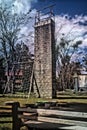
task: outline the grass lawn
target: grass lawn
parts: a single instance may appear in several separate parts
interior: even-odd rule
[[[5,96],[7,97],[3,96],[4,97],[0,96],[0,106],[4,106],[5,104],[4,103],[8,101],[14,101],[18,102],[16,101],[20,102],[20,105],[23,106],[25,104],[30,104],[38,102],[52,101],[56,101],[60,103],[62,102],[71,103],[83,103],[87,104],[87,95],[70,95],[72,96],[68,95],[61,95],[61,93],[58,97],[60,98],[54,99],[48,99],[36,98],[32,97],[34,98],[23,98],[13,97],[15,98],[11,97]],[[11,130],[12,128],[12,124],[10,123],[0,123],[0,130]],[[10,121],[13,119],[9,118],[0,118],[0,122],[5,120],[6,121]],[[27,130],[24,126],[21,130]]]
[[[74,94],[70,92],[66,92],[64,93],[63,91],[62,93],[59,93],[57,94],[57,98],[55,99],[45,99],[41,98],[29,97],[31,98],[25,97],[20,97],[20,94],[19,97],[17,97],[14,95],[8,95],[10,94],[6,95],[0,95],[0,106],[2,106],[6,103],[4,102],[10,101],[14,101],[19,102],[22,107],[24,104],[30,104],[38,102],[53,101],[60,102],[73,103],[71,102],[80,103],[86,103],[87,105],[87,93],[83,94],[77,93],[79,94]]]
[[[63,97],[59,97],[59,99],[49,99],[35,98],[19,98],[5,97],[0,97],[0,105],[4,105],[5,102],[10,101],[14,101],[18,102],[16,101],[20,102],[20,105],[23,106],[25,104],[30,104],[38,102],[52,101],[62,102],[71,103],[73,102],[78,103],[87,103],[87,98],[84,97],[87,97],[87,96],[83,97],[85,96],[81,97],[81,95],[79,99],[79,97],[76,97],[76,98],[72,96],[73,97],[69,97],[67,99],[65,95],[65,97],[61,98]]]

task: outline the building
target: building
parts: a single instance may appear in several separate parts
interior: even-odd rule
[[[82,91],[87,91],[87,72],[83,71],[80,71],[82,72],[78,75],[79,83],[79,90]]]
[[[37,86],[36,90],[34,86],[35,92],[36,94],[37,92],[37,88],[40,96],[41,97],[48,98],[52,98],[56,96],[56,87],[55,83],[56,79],[56,67],[55,50],[55,23],[52,17],[48,17],[45,19],[37,20],[37,22],[35,24],[35,48],[34,52],[35,56],[34,61],[34,72],[36,83],[36,88]]]

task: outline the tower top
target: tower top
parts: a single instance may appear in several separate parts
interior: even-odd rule
[[[41,9],[37,11],[35,18],[35,24],[38,22],[43,21],[47,19],[54,19],[54,15],[53,8],[55,5],[55,4],[48,6]]]

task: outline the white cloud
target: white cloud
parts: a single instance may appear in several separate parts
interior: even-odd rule
[[[23,12],[24,13],[28,12],[28,11],[31,7],[31,0],[30,1],[28,0],[15,0],[15,2],[13,2],[14,7],[14,11],[18,13]]]
[[[87,46],[87,38],[83,39],[83,44],[80,46]]]
[[[60,38],[64,36],[65,38],[73,40],[74,38],[74,41],[80,40],[84,41],[83,42],[82,46],[86,45],[87,47],[87,35],[85,36],[82,35],[85,34],[87,31],[87,26],[84,26],[84,24],[80,24],[80,22],[85,23],[87,20],[87,16],[81,16],[83,15],[78,16],[77,14],[74,18],[71,18],[67,15],[62,16],[58,15],[58,17],[57,15],[55,19],[56,23],[56,33],[57,43],[59,43],[60,39]],[[65,35],[62,35],[63,34]]]
[[[75,39],[75,41],[80,40],[84,41],[83,42],[82,46],[83,46],[87,45],[87,35],[83,36],[83,33],[84,35],[86,31],[87,33],[87,26],[84,26],[85,21],[86,23],[87,21],[87,16],[79,15],[74,15],[76,16],[72,18],[68,15],[66,14],[62,16],[60,15],[55,16],[56,28],[55,27],[56,33],[57,42],[59,43],[60,38],[63,36],[64,36],[63,34],[65,34],[65,36],[68,40],[69,39]],[[0,0],[0,3],[4,3],[2,2],[10,4],[12,4],[13,2],[14,6],[14,11],[18,12],[20,15],[20,12],[26,13],[31,7],[31,3],[33,2],[37,2],[37,0]],[[29,32],[33,31],[34,33],[34,27],[33,29],[34,24],[34,20],[33,20],[29,22],[29,25],[23,28],[22,27],[21,33],[26,35],[26,37],[28,33],[29,35]],[[33,16],[34,17],[36,13],[36,9],[34,9],[33,11],[32,9],[31,16]],[[82,23],[83,23],[83,24],[79,24]]]
[[[30,8],[31,10],[31,3],[33,2],[34,3],[38,1],[36,0],[0,0],[0,3],[4,5],[5,4],[10,5],[14,5],[13,10],[13,11],[17,13],[22,13],[20,12],[26,13]]]
[[[24,13],[28,12],[29,9],[30,11],[31,7],[31,3],[34,2],[34,3],[38,1],[36,0],[15,0],[15,2],[13,2],[15,11],[19,12],[17,13],[23,12]]]
[[[11,10],[12,8],[12,13],[14,13],[14,12],[19,14],[20,16],[22,12],[23,13],[27,13],[31,8],[32,1],[34,3],[38,1],[36,0],[0,0],[0,3],[3,5],[7,4],[8,6],[12,6]],[[18,40],[19,43],[22,39],[32,50],[30,51],[33,52],[34,47],[32,47],[32,45],[34,42],[34,26],[33,28],[35,20],[33,19],[29,21],[29,24],[22,27],[21,26],[20,34],[18,36],[22,38]],[[30,16],[34,18],[36,13],[36,9],[33,9],[29,15]]]
[[[13,8],[14,12],[21,13],[19,12],[23,11],[23,7],[24,7],[22,3],[21,2],[21,1],[16,0],[13,4],[14,6],[14,10]]]
[[[0,3],[6,4],[4,3],[8,4],[9,2],[9,4],[13,2],[13,0],[0,0]]]

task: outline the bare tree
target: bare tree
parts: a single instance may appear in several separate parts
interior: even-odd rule
[[[31,18],[29,14],[30,14],[31,10],[30,10],[25,14],[22,13],[21,15],[12,12],[12,7],[8,7],[7,5],[4,6],[0,5],[0,50],[2,53],[5,59],[6,65],[7,81],[7,82],[4,92],[6,92],[11,91],[10,82],[10,77],[11,79],[10,73],[12,72],[9,72],[10,64],[12,64],[12,67],[11,68],[13,72],[14,72],[13,69],[14,70],[15,54],[15,45],[19,39],[20,38],[22,37],[19,37],[20,31],[22,27],[28,24],[29,20],[31,20]],[[13,73],[13,78],[14,76],[14,75]]]
[[[87,72],[87,47],[85,47],[85,53],[83,55],[83,66]]]
[[[78,48],[78,46],[83,42],[79,41],[75,42],[76,43],[72,42],[75,40],[67,40],[63,38],[65,37],[61,38],[60,43],[57,45],[56,50],[56,58],[57,68],[58,66],[57,70],[58,74],[58,79],[60,84],[60,88],[63,90],[65,90],[67,88],[71,88],[72,86],[72,75],[73,73],[76,69],[76,64],[73,62],[72,64],[71,59],[72,55],[75,54]]]

